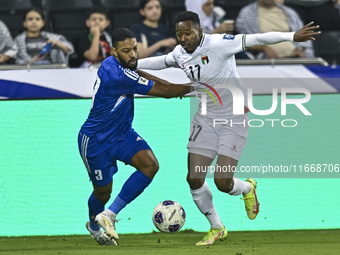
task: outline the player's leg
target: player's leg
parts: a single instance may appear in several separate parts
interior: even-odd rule
[[[227,234],[227,232],[217,213],[214,205],[212,199],[212,194],[210,189],[206,181],[205,182],[206,171],[211,164],[217,152],[208,150],[193,148],[191,147],[189,151],[188,158],[188,168],[187,181],[190,187],[191,194],[196,205],[202,214],[204,214],[210,223],[211,228],[204,238],[200,241],[195,244],[198,245],[209,245],[213,243],[216,239],[225,238]]]
[[[188,157],[188,168],[187,181],[190,187],[191,194],[196,205],[201,212],[201,213],[205,215],[210,223],[212,228],[219,228],[223,226],[217,214],[214,206],[212,202],[212,194],[206,181],[205,182],[205,177],[207,173],[205,169],[209,169],[207,168],[212,164],[213,158],[199,154],[189,152]]]
[[[245,206],[249,219],[255,219],[259,210],[259,205],[256,194],[256,182],[250,178],[244,181],[234,177],[234,174],[236,170],[237,164],[247,140],[248,126],[248,115],[244,115],[233,119],[233,123],[239,123],[239,124],[233,126],[225,125],[221,128],[219,136],[219,142],[217,151],[218,155],[217,164],[216,162],[214,180],[217,187],[220,191],[227,193],[230,195],[238,195],[242,194],[244,198]],[[244,123],[244,125],[240,124],[240,123]]]
[[[124,141],[119,142],[116,151],[114,153],[118,159],[136,168],[136,170],[126,181],[122,187],[120,192],[117,196],[112,204],[95,218],[108,217],[110,220],[107,225],[105,221],[99,222],[100,224],[109,235],[118,240],[118,235],[114,235],[115,231],[114,223],[118,213],[128,204],[138,197],[151,182],[154,176],[157,172],[159,168],[158,162],[150,147],[134,130],[131,130]]]
[[[139,151],[132,157],[130,165],[134,167],[139,171],[141,172],[147,177],[152,180],[158,171],[159,169],[159,165],[158,161],[156,157],[151,149],[144,149]]]
[[[100,213],[104,211],[104,207],[110,198],[111,190],[112,192],[112,181],[107,185],[102,187],[94,184],[93,185],[94,190],[89,199],[88,202],[90,221],[86,223],[86,227],[89,232],[94,239],[101,245],[117,245],[117,242],[110,237],[101,230],[98,224],[98,219],[96,218]]]
[[[90,220],[90,228],[97,231],[101,228],[100,227],[95,220],[95,217],[105,209],[105,205],[109,200],[111,195],[112,189],[112,180],[110,183],[104,186],[99,186],[92,183],[93,187],[93,192],[90,197],[88,201],[89,212]]]
[[[90,176],[93,186],[94,190],[88,202],[90,217],[90,228],[96,231],[100,224],[103,228],[106,235],[112,239],[116,239],[112,241],[117,244],[115,240],[118,240],[118,235],[115,230],[115,220],[111,219],[110,215],[105,214],[104,206],[109,200],[111,196],[112,188],[112,177],[117,171],[117,167],[109,165],[113,162],[109,159],[109,155],[106,154],[99,157],[91,158],[88,159],[91,169],[94,174],[91,173]],[[96,224],[96,227],[93,227],[94,223]],[[104,225],[110,227],[103,227]],[[114,162],[115,165],[115,159]]]
[[[107,201],[109,200],[112,189],[112,176],[116,169],[111,166],[108,156],[102,155],[100,158],[94,157],[89,158],[88,155],[91,155],[91,150],[98,151],[97,143],[95,139],[91,139],[85,135],[79,133],[78,141],[80,154],[87,170],[91,181],[92,181],[94,191],[93,191],[88,200],[89,216],[89,220],[86,224],[86,228],[90,233],[93,238],[101,245],[118,245],[115,241],[110,239],[109,237],[105,235],[98,225],[95,220],[96,215],[102,212]]]
[[[218,155],[217,163],[215,169],[215,173],[214,180],[217,187],[220,191],[227,193],[234,196],[242,194],[245,204],[245,208],[249,219],[255,219],[259,211],[259,204],[256,193],[257,184],[255,180],[249,177],[245,182],[233,176],[236,169],[237,163],[238,161],[234,159],[224,155]],[[218,169],[222,169],[224,167],[225,171],[217,171]]]
[[[154,176],[157,172],[159,168],[158,162],[153,152],[149,149],[145,149],[143,145],[143,149],[139,151],[128,161],[131,166],[135,167],[137,171],[131,174],[124,184],[120,192],[108,209],[112,211],[114,217],[128,204],[138,197],[151,182]]]
[[[217,131],[220,127],[214,127],[211,119],[204,117],[197,112],[191,124],[190,136],[188,146],[189,151],[188,160],[188,172],[187,179],[193,199],[198,208],[206,217],[211,224],[211,228],[205,237],[195,245],[205,245],[212,244],[217,239],[221,237],[225,237],[227,233],[217,213],[212,200],[212,194],[205,178],[208,169],[216,155],[218,138]]]
[[[236,170],[238,160],[235,159],[228,156],[222,155],[218,155],[217,162],[215,168],[214,179],[216,186],[220,191],[233,195],[248,194],[251,189],[250,183],[242,181],[234,177],[234,173]]]
[[[116,160],[111,158],[111,156],[108,152],[99,156],[87,158],[90,171],[89,175],[93,185],[94,190],[89,199],[88,202],[90,217],[90,228],[97,231],[99,228],[98,224],[102,227],[104,222],[111,227],[109,228],[104,228],[105,233],[110,237],[117,240],[118,236],[115,230],[115,221],[110,219],[108,215],[103,214],[105,204],[108,202],[111,196],[112,188],[112,179],[113,175],[117,172]]]

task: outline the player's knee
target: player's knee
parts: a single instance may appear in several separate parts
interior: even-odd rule
[[[214,181],[217,188],[219,190],[223,192],[228,193],[233,189],[233,179],[231,178],[226,179],[224,178],[215,178]]]
[[[154,175],[155,176],[159,169],[159,162],[158,164],[157,160],[153,160],[149,162],[147,162],[149,163],[145,165],[139,170],[142,171],[148,178],[153,179]]]
[[[107,192],[103,193],[95,194],[95,196],[97,199],[98,200],[102,203],[105,204],[110,200],[111,194],[112,193]]]
[[[187,182],[192,190],[195,190],[200,188],[200,186],[201,188],[204,182],[204,179],[198,178],[193,178],[189,176],[191,175],[187,175]]]
[[[153,161],[153,162],[150,167],[150,171],[153,175],[153,176],[158,172],[159,168],[159,163],[157,161]]]

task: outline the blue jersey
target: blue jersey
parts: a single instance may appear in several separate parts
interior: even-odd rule
[[[123,140],[131,127],[134,115],[134,94],[147,94],[151,89],[153,85],[153,82],[139,76],[136,72],[124,67],[112,56],[103,61],[98,71],[96,80],[93,91],[92,104],[90,113],[86,121],[83,125],[80,131],[82,133],[89,137],[95,136],[98,142],[115,142]]]

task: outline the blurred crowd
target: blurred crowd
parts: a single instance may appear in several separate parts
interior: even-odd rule
[[[65,64],[73,67],[86,68],[93,64],[99,63],[109,56],[112,48],[112,43],[110,34],[111,24],[111,12],[105,7],[98,5],[89,10],[86,17],[83,21],[88,30],[71,40],[64,35],[51,31],[47,31],[44,11],[36,7],[27,10],[22,16],[22,24],[23,32],[15,36],[14,40],[7,24],[0,20],[0,64]],[[209,34],[220,33],[235,34],[239,33],[250,34],[277,31],[284,32],[297,31],[306,24],[312,21],[320,26],[321,31],[340,31],[340,0],[264,0],[242,1],[246,4],[240,8],[236,17],[230,17],[228,10],[216,5],[224,1],[204,0],[182,0],[183,10],[193,11],[199,15],[203,32]],[[133,24],[129,28],[135,33],[138,44],[138,54],[139,58],[162,55],[172,51],[177,44],[176,35],[174,29],[174,24],[162,24],[162,17],[164,11],[162,7],[164,0],[137,0],[139,8],[140,21]],[[237,54],[237,58],[253,59],[272,58],[315,58],[312,41],[300,43],[284,42],[274,45],[250,47],[245,53]],[[113,7],[116,0],[111,0]],[[226,2],[235,0],[223,0]]]

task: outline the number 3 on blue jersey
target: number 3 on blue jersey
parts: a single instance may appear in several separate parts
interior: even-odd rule
[[[100,170],[95,170],[94,172],[96,175],[96,180],[102,180],[103,178],[102,171]]]
[[[91,109],[92,109],[94,104],[95,96],[100,86],[101,80],[97,75],[96,80],[93,90],[92,100]]]

